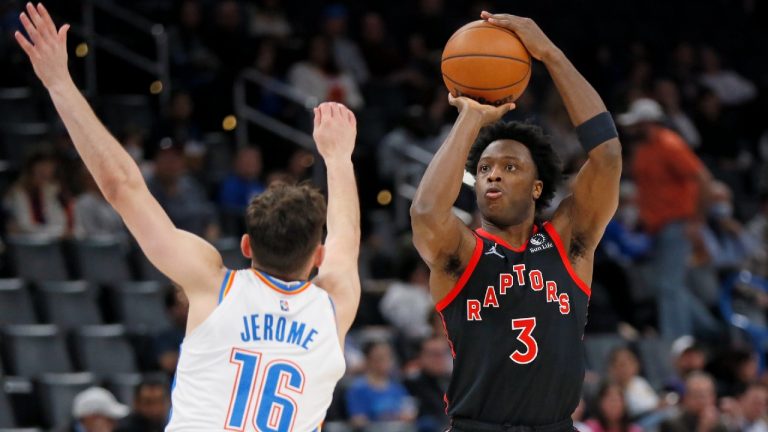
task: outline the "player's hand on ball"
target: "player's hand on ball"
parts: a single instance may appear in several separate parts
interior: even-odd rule
[[[538,60],[542,61],[557,48],[540,28],[532,19],[508,14],[492,14],[484,10],[481,14],[481,18],[494,25],[508,29],[514,32],[520,39],[533,57]]]
[[[354,147],[356,135],[356,119],[354,113],[342,104],[331,102],[324,102],[314,109],[314,127],[313,136],[321,156],[327,161],[333,158],[343,158],[347,159],[351,158]]]
[[[474,112],[480,115],[481,123],[484,126],[496,122],[508,112],[516,107],[514,103],[510,103],[498,106],[482,104],[470,98],[462,96],[456,97],[449,93],[449,103],[457,108],[460,113],[468,111]]]
[[[46,88],[50,89],[60,83],[71,79],[69,73],[67,63],[68,58],[66,44],[69,27],[68,23],[57,29],[46,8],[39,2],[36,7],[31,3],[27,3],[25,12],[21,13],[20,20],[30,38],[28,39],[19,31],[15,31],[15,37],[20,46],[29,57],[35,72]]]

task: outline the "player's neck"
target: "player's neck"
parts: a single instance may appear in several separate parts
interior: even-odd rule
[[[514,247],[519,247],[527,243],[528,240],[533,232],[534,220],[530,219],[518,224],[504,227],[500,227],[488,221],[484,220],[482,221],[481,226],[483,230],[502,239],[508,244]]]
[[[303,281],[309,279],[304,273],[297,272],[289,274],[284,274],[267,269],[259,266],[255,264],[251,265],[255,270],[259,271],[284,282]]]

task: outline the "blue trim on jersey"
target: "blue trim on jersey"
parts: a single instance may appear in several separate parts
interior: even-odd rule
[[[336,315],[336,311],[335,304],[333,300],[329,294],[328,298],[330,302],[334,315],[335,317]]]
[[[172,380],[170,392],[171,400],[171,407],[170,405],[167,421],[167,423],[170,423],[173,413],[172,396],[176,386],[177,374],[177,372],[174,372],[173,380]],[[181,356],[181,352],[182,346],[180,343],[179,350],[179,359]]]
[[[222,282],[218,299],[218,305],[222,302],[227,283],[229,279],[230,273],[231,275],[232,270],[227,270]]]
[[[272,283],[281,289],[290,292],[294,292],[304,287],[307,281],[300,281],[302,280],[288,282],[284,282],[269,275],[264,272],[254,269],[257,272]]]

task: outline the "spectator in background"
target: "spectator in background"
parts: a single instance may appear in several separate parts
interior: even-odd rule
[[[156,142],[160,143],[163,139],[168,138],[175,144],[179,145],[187,151],[189,147],[202,146],[202,134],[197,123],[193,118],[194,110],[194,103],[190,94],[184,91],[178,91],[173,94],[166,114],[159,124],[155,133]]]
[[[673,80],[669,79],[660,79],[656,81],[654,89],[654,97],[660,103],[664,110],[665,114],[671,125],[685,140],[686,143],[694,149],[698,148],[701,143],[701,136],[693,121],[682,108],[679,91],[677,86]]]
[[[343,4],[337,3],[326,7],[323,13],[323,32],[327,39],[330,43],[333,56],[342,72],[348,74],[360,85],[364,84],[368,79],[369,73],[367,66],[356,43],[347,37],[348,10]]]
[[[250,146],[239,148],[233,161],[233,171],[223,180],[219,190],[219,203],[225,212],[231,212],[241,217],[245,209],[253,197],[257,196],[265,190],[265,186],[261,180],[263,166],[261,150],[257,147]]]
[[[747,230],[752,238],[757,242],[758,246],[753,261],[750,266],[753,272],[765,278],[768,277],[768,191],[763,191],[760,196],[759,210],[747,224]]]
[[[703,371],[707,363],[707,355],[701,345],[697,344],[694,338],[690,336],[684,336],[675,340],[671,347],[671,354],[675,375],[665,385],[665,389],[674,392],[681,396],[684,394],[685,386],[685,380],[690,374]]]
[[[651,281],[659,305],[659,325],[662,336],[670,340],[693,332],[693,313],[690,307],[690,295],[686,287],[686,272],[688,260],[691,254],[691,244],[686,233],[686,227],[697,215],[702,195],[710,180],[710,175],[702,163],[678,134],[660,124],[663,118],[663,111],[658,103],[650,99],[639,99],[632,103],[628,112],[618,117],[618,122],[627,129],[629,141],[636,147],[631,169],[637,186],[640,221],[646,230],[655,237],[650,271]]]
[[[84,166],[80,168],[83,185],[83,192],[74,201],[74,220],[75,226],[74,231],[75,237],[79,239],[102,238],[108,237],[117,239],[127,245],[129,240],[128,234],[122,219],[114,209],[106,200],[90,172]]]
[[[646,380],[639,375],[640,365],[636,355],[628,348],[625,347],[614,350],[609,357],[609,363],[608,376],[613,383],[622,391],[622,411],[626,411],[626,415],[630,418],[637,418],[654,410],[659,406],[659,399],[654,390]]]
[[[441,336],[433,336],[423,340],[418,360],[419,372],[414,376],[407,378],[404,383],[410,394],[415,397],[418,405],[418,416],[417,421],[420,432],[430,432],[446,429],[449,420],[445,412],[444,394],[447,390],[453,365],[450,347],[445,337]]]
[[[729,106],[740,105],[750,101],[757,96],[757,89],[754,84],[733,70],[726,70],[722,68],[720,57],[716,51],[710,47],[704,47],[700,53],[702,72],[700,79],[701,83],[714,91],[717,96],[724,104]]]
[[[728,432],[721,419],[716,403],[715,384],[709,375],[699,372],[695,372],[686,377],[685,390],[679,415],[662,423],[659,432]]]
[[[170,28],[168,35],[169,51],[173,77],[180,79],[187,88],[194,88],[211,81],[219,65],[218,60],[212,51],[206,46],[203,36],[203,12],[200,0],[183,0],[180,5],[178,15],[178,24]]]
[[[58,432],[114,432],[118,420],[127,416],[129,412],[129,407],[119,403],[111,393],[105,389],[98,387],[91,387],[76,395],[73,401],[72,414],[74,419],[70,425]]]
[[[386,25],[383,18],[379,13],[373,12],[369,12],[363,16],[361,24],[361,51],[370,74],[371,78],[382,80],[387,79],[402,66],[403,61],[393,40],[389,37]]]
[[[392,377],[394,362],[393,350],[387,342],[373,342],[365,347],[366,367],[365,374],[359,377],[352,382],[346,394],[347,409],[350,417],[351,424],[355,427],[361,428],[371,423],[394,421],[410,421],[415,419],[415,410],[410,402],[408,393],[401,383]]]
[[[169,290],[166,295],[166,307],[171,324],[171,327],[157,334],[154,339],[157,363],[164,372],[171,378],[175,373],[179,357],[179,350],[186,333],[186,326],[189,304],[185,294],[179,287],[173,286],[173,289]]]
[[[340,70],[332,50],[331,41],[326,37],[317,35],[311,38],[308,45],[308,54],[305,60],[294,64],[288,72],[288,81],[299,90],[319,101],[333,101],[342,103],[354,110],[361,108],[363,104],[362,96],[356,82],[351,75]]]
[[[291,25],[287,17],[288,14],[281,3],[281,0],[263,0],[254,4],[249,2],[247,6],[248,10],[248,21],[249,31],[252,36],[259,37],[265,37],[277,39],[284,39],[288,37],[292,34],[292,30]]]
[[[610,382],[604,382],[601,386],[596,397],[593,410],[593,415],[591,419],[586,420],[585,425],[593,432],[642,432],[639,427],[630,423],[630,417],[626,410],[624,398],[621,387]]]
[[[10,233],[17,234],[33,235],[48,238],[59,238],[69,236],[72,230],[73,224],[71,213],[70,202],[64,195],[56,176],[56,162],[51,156],[44,154],[37,154],[30,157],[26,163],[20,177],[10,188],[5,198],[5,207],[9,217],[9,225],[6,230]]]
[[[141,382],[136,389],[135,393],[132,413],[120,422],[115,432],[163,432],[171,406],[169,392],[167,384],[164,380],[148,378]]]
[[[382,316],[408,341],[416,341],[428,337],[431,333],[431,327],[429,319],[434,306],[429,290],[429,271],[427,267],[415,251],[408,250],[398,254],[400,258],[398,280],[389,286],[379,304]]]
[[[217,57],[220,68],[221,78],[230,77],[244,66],[250,63],[250,59],[253,58],[252,47],[243,20],[244,15],[240,3],[236,0],[220,0],[211,4],[214,9],[213,16],[213,26],[208,33],[206,39],[207,46]],[[231,82],[229,88],[231,89]]]
[[[218,228],[215,222],[215,211],[211,203],[207,201],[205,192],[197,182],[186,174],[185,162],[180,148],[173,146],[160,149],[156,156],[154,174],[147,180],[148,188],[179,229],[186,230],[210,240],[215,239],[218,234]]]
[[[742,432],[768,432],[768,421],[765,420],[768,415],[768,388],[762,384],[752,384],[738,397],[738,404],[740,416],[738,418],[738,426]]]

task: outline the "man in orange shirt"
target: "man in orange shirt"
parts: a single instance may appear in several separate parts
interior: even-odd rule
[[[644,227],[655,239],[651,267],[652,287],[656,290],[659,306],[659,325],[662,335],[671,340],[683,335],[692,334],[692,307],[685,282],[688,259],[691,252],[691,245],[686,232],[686,226],[701,214],[703,197],[708,189],[711,176],[706,168],[680,135],[661,124],[664,114],[659,104],[652,99],[638,99],[632,103],[628,112],[618,117],[618,123],[638,137],[632,161],[631,171],[637,186],[640,221]]]

